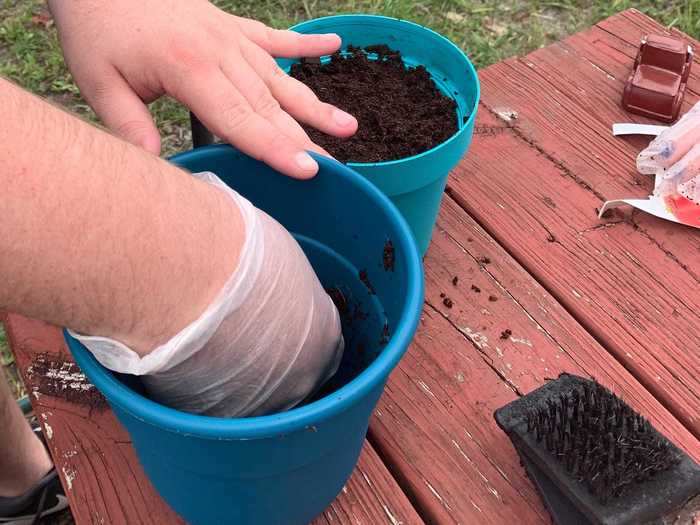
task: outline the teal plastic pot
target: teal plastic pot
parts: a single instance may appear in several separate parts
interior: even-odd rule
[[[363,47],[376,44],[387,44],[390,48],[400,51],[406,64],[410,66],[424,65],[440,89],[455,100],[457,104],[458,131],[451,138],[434,148],[418,155],[403,159],[377,163],[348,163],[350,167],[368,179],[390,198],[406,219],[414,234],[421,253],[425,253],[430,241],[449,173],[465,154],[471,141],[480,93],[479,83],[476,70],[463,52],[453,43],[438,33],[414,23],[387,17],[368,15],[341,15],[310,20],[294,26],[292,30],[302,33],[336,33],[341,36],[344,48],[350,45]],[[280,65],[287,70],[292,65],[290,60],[279,60]]]
[[[325,287],[335,289],[346,306],[340,309],[346,348],[339,371],[316,399],[291,411],[262,417],[230,419],[207,417],[180,412],[147,399],[136,377],[114,373],[101,366],[87,349],[65,332],[66,340],[79,366],[106,398],[119,420],[128,430],[139,459],[153,485],[174,510],[192,525],[305,525],[328,506],[344,486],[357,461],[371,416],[388,376],[406,350],[418,325],[423,295],[422,269],[417,247],[406,222],[396,208],[377,188],[346,166],[319,156],[320,174],[310,181],[293,180],[227,146],[210,146],[179,155],[172,161],[192,171],[211,171],[293,232]],[[393,247],[393,267],[383,267],[389,240]],[[374,294],[359,277],[359,271],[365,270]]]

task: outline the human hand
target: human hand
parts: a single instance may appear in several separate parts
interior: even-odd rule
[[[337,35],[302,35],[289,31],[273,30],[261,23],[225,13],[206,0],[49,0],[67,63],[84,97],[107,126],[119,135],[155,154],[160,153],[160,136],[146,105],[166,93],[190,108],[211,131],[246,153],[291,176],[305,178],[314,176],[319,166],[304,150],[326,153],[311,141],[297,120],[332,135],[346,137],[355,133],[358,123],[352,116],[328,104],[322,103],[309,88],[285,74],[271,57],[314,57],[334,53],[342,43]]]
[[[647,148],[640,153],[637,159],[637,168],[641,173],[654,174],[661,172],[660,180],[654,194],[660,197],[680,195],[696,203],[700,203],[700,101],[675,124],[661,133],[658,137],[653,140]]]

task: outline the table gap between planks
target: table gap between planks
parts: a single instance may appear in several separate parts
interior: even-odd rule
[[[355,473],[339,497],[314,523],[369,524],[472,523],[549,523],[548,515],[505,435],[494,424],[492,411],[565,371],[593,377],[618,393],[696,460],[700,458],[700,358],[700,297],[697,292],[700,273],[700,237],[699,232],[635,213],[619,213],[601,223],[594,212],[606,198],[647,196],[653,183],[634,170],[634,158],[645,140],[613,138],[610,129],[613,122],[646,120],[623,112],[618,103],[642,34],[664,30],[643,14],[631,9],[602,22],[588,30],[522,58],[510,59],[480,71],[482,98],[472,148],[450,179],[432,244],[425,259],[426,300],[418,336],[390,380],[370,425],[369,438]],[[88,409],[52,396],[31,399],[44,429],[78,523],[178,523],[178,519],[160,499],[142,473],[126,433],[108,410]],[[29,390],[36,384],[27,370],[38,352],[70,360],[58,328],[10,314],[5,319],[12,347]],[[700,95],[700,65],[695,67],[685,105],[686,110]],[[449,309],[442,300],[441,293],[453,299]]]

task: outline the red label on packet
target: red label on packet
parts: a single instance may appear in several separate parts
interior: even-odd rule
[[[605,202],[599,211],[599,219],[609,209],[621,206],[631,206],[657,217],[696,228],[700,228],[700,204],[677,193],[664,197],[652,195],[644,199],[635,198],[625,199],[616,199]],[[657,136],[669,128],[662,126],[657,126],[632,123],[615,123],[613,127],[613,135],[617,136],[630,135],[646,135]],[[663,169],[654,174],[654,188],[658,188],[663,176]]]
[[[666,205],[671,213],[678,219],[678,221],[689,226],[700,227],[700,205],[682,196],[675,195],[666,197],[665,200]]]

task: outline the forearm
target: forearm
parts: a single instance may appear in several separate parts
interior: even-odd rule
[[[71,328],[79,332],[115,338],[143,354],[173,335],[204,310],[235,269],[244,237],[242,219],[226,195],[152,156],[55,108],[0,79],[0,104],[4,116],[0,131],[0,276],[0,307]]]

